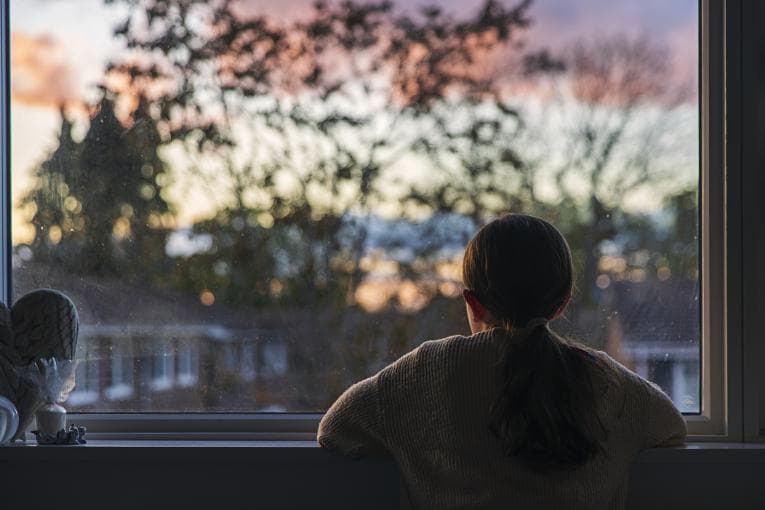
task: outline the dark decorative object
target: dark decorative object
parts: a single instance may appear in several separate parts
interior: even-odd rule
[[[78,336],[79,320],[75,306],[70,299],[60,292],[49,289],[41,289],[29,293],[20,298],[10,309],[4,304],[0,303],[0,394],[5,396],[14,403],[19,413],[19,426],[14,439],[23,438],[37,410],[43,402],[43,396],[32,382],[22,377],[18,370],[42,359],[73,360]]]
[[[36,436],[38,444],[43,445],[80,445],[88,443],[85,438],[86,428],[72,424],[65,430],[59,430],[55,436],[43,435],[37,429],[31,432]]]

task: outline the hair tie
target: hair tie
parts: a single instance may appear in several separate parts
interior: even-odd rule
[[[538,317],[530,320],[523,329],[531,330],[539,326],[545,326],[545,328],[550,320],[545,317]]]

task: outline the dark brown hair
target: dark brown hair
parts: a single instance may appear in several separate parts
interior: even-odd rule
[[[562,234],[551,224],[537,217],[519,214],[508,214],[489,223],[480,230],[467,246],[463,263],[463,282],[508,334],[508,341],[503,360],[503,387],[491,411],[491,429],[498,438],[506,455],[517,458],[529,467],[540,470],[575,467],[584,464],[599,452],[606,433],[597,414],[597,403],[591,373],[600,364],[590,350],[558,335],[541,319],[553,319],[566,305],[573,289],[573,269],[571,252]]]

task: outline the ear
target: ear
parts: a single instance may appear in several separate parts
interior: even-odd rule
[[[475,293],[467,289],[463,290],[463,297],[465,301],[470,309],[473,316],[474,320],[479,321],[486,321],[489,314],[488,310],[484,307],[478,299]]]

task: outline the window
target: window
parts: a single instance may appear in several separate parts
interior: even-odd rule
[[[342,390],[423,341],[467,330],[458,293],[461,249],[482,221],[508,209],[544,215],[562,228],[574,249],[579,277],[575,302],[556,328],[603,350],[661,386],[692,421],[705,419],[723,399],[707,370],[724,359],[714,328],[724,319],[706,297],[724,260],[713,247],[721,228],[714,215],[720,171],[699,143],[703,129],[719,129],[699,113],[711,90],[699,90],[699,3],[687,0],[664,5],[625,0],[596,7],[551,0],[530,3],[445,3],[438,9],[336,2],[287,10],[251,2],[191,2],[189,10],[157,10],[154,0],[93,2],[75,12],[70,5],[11,0],[12,268],[14,296],[43,285],[63,290],[78,304],[84,326],[80,343],[108,346],[100,369],[110,375],[104,393],[80,370],[70,410],[105,411],[150,412],[322,412]],[[703,43],[722,48],[721,34],[701,35]],[[78,392],[94,393],[96,400],[77,400]],[[721,9],[717,2],[703,2],[703,9]],[[263,26],[241,23],[263,18]]]
[[[174,353],[171,342],[163,340],[155,341],[154,350],[151,360],[151,389],[156,392],[169,390],[173,387],[174,379]]]
[[[87,409],[98,403],[101,398],[101,367],[102,359],[98,354],[97,341],[87,340],[79,346],[75,371],[75,378],[76,384],[68,399],[69,404]]]
[[[198,382],[198,368],[199,360],[197,346],[195,341],[184,341],[179,347],[178,352],[178,357],[177,382],[179,386],[186,387],[192,387]]]
[[[262,346],[261,354],[262,360],[261,369],[265,377],[282,377],[286,375],[288,370],[287,347],[283,342],[275,341],[266,341]]]
[[[239,372],[246,381],[254,381],[258,374],[257,367],[257,355],[256,344],[250,341],[245,340],[242,345],[241,363],[240,365]]]
[[[134,357],[132,351],[132,346],[129,342],[129,339],[113,340],[110,355],[110,385],[106,390],[106,398],[113,401],[121,401],[130,399],[134,394]]]

